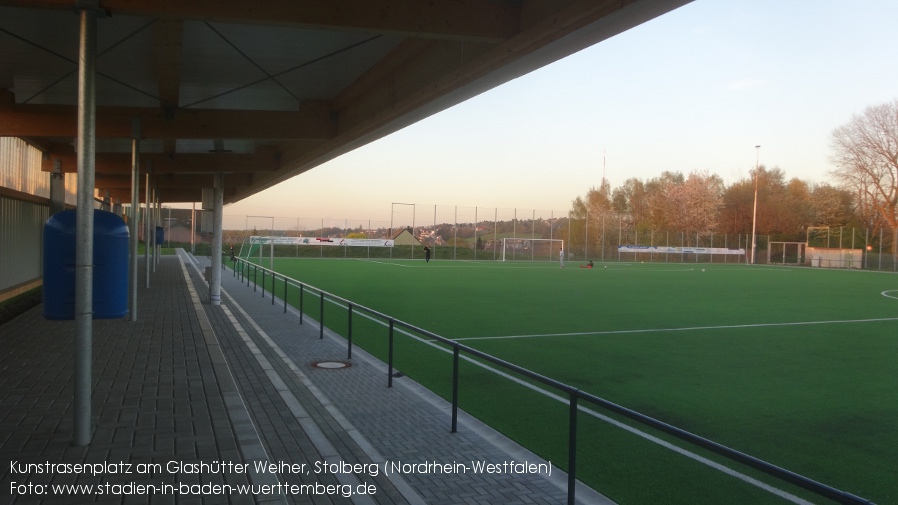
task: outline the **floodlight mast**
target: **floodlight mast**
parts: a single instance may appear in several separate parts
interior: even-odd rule
[[[758,190],[759,166],[759,153],[760,145],[756,145],[756,167],[754,175],[755,182],[753,211],[752,234],[752,242],[750,264],[754,264],[756,261],[756,220],[757,212]]]

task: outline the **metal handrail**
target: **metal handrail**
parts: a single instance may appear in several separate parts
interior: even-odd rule
[[[258,265],[238,257],[244,277],[248,268],[257,269],[263,270],[263,283],[265,277],[264,272],[268,272],[272,279],[271,297],[274,297],[275,280],[279,275],[285,283],[284,297],[285,313],[287,302],[287,284],[300,287],[300,300],[298,305],[301,325],[303,312],[302,294],[306,288],[318,293],[320,300],[319,338],[323,338],[324,326],[323,322],[325,299],[345,304],[348,311],[348,359],[351,359],[352,345],[352,315],[358,310],[386,321],[389,327],[387,387],[392,387],[394,374],[393,361],[393,343],[395,330],[397,326],[452,347],[453,357],[452,413],[451,432],[457,432],[459,362],[461,352],[483,360],[567,394],[569,399],[568,496],[567,505],[574,505],[576,484],[576,446],[578,403],[580,399],[713,452],[728,459],[763,472],[773,477],[839,503],[853,505],[859,504],[872,505],[872,501],[824,484],[666,423],[510,362],[393,317]]]

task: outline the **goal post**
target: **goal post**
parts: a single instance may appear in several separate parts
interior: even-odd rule
[[[564,245],[564,240],[560,239],[544,239],[502,238],[501,261],[553,261],[558,260],[560,250],[562,250]]]
[[[800,265],[805,263],[805,253],[807,246],[807,242],[774,242],[772,241],[768,243],[767,254],[767,264],[785,264]]]

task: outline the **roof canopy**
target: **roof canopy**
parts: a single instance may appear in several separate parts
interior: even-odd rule
[[[258,2],[158,0],[0,0],[0,136],[24,137],[45,152],[43,170],[77,171],[73,140],[77,133],[77,58],[79,35],[77,7],[101,8],[104,16],[98,21],[96,187],[122,203],[130,202],[131,139],[135,117],[141,123],[141,170],[153,172],[162,203],[201,201],[201,187],[212,187],[212,173],[225,172],[225,202],[230,204],[306,171],[344,153],[675,8],[690,0],[569,1],[557,0],[333,0],[322,1],[262,0]]]

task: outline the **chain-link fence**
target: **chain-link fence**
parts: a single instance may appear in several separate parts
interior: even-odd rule
[[[389,220],[278,217],[270,216],[225,216],[224,251],[233,245],[237,254],[250,236],[266,236],[395,239],[394,247],[341,247],[314,245],[280,245],[275,247],[275,256],[310,257],[424,259],[424,246],[430,246],[434,260],[502,260],[504,248],[515,247],[504,255],[506,261],[548,260],[557,261],[557,251],[535,254],[547,239],[563,242],[567,261],[573,262],[652,262],[798,265],[835,268],[857,268],[894,272],[898,267],[896,256],[896,230],[841,227],[808,227],[797,236],[786,238],[759,233],[754,249],[750,233],[706,233],[643,229],[617,216],[577,218],[566,212],[531,209],[393,203]],[[199,234],[196,253],[201,254],[212,234]]]

